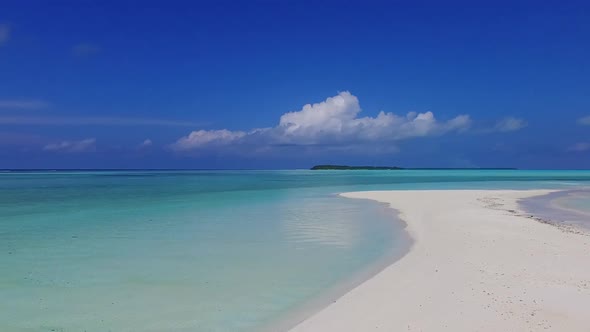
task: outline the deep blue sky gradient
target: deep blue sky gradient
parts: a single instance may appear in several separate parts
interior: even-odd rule
[[[45,103],[44,107],[0,107],[0,118],[20,117],[21,124],[0,122],[0,168],[298,168],[320,163],[375,164],[415,167],[457,167],[590,168],[590,149],[579,148],[590,141],[590,126],[579,124],[578,119],[590,115],[590,3],[570,1],[451,2],[443,1],[170,1],[5,1],[0,2],[0,24],[9,29],[9,38],[0,44],[0,102],[33,101]],[[474,129],[466,132],[398,141],[398,153],[363,153],[319,150],[303,154],[296,146],[264,155],[253,156],[214,152],[187,154],[170,151],[169,144],[197,129],[247,130],[276,125],[283,113],[299,110],[304,104],[320,102],[340,91],[349,91],[359,98],[363,116],[374,116],[381,110],[398,114],[431,111],[441,120],[469,113]],[[95,150],[83,152],[47,151],[42,148],[51,143],[88,139],[96,138]],[[512,132],[484,132],[504,116],[524,119],[528,126]],[[144,120],[182,122],[172,125],[136,124]],[[148,148],[137,148],[146,138],[154,143]],[[125,118],[128,124],[103,123]],[[69,117],[82,124],[62,124]]]

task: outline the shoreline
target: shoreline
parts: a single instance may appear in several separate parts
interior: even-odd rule
[[[405,256],[410,250],[414,242],[406,230],[407,224],[404,220],[400,218],[397,210],[391,208],[388,204],[367,199],[368,203],[374,204],[376,209],[383,209],[385,213],[390,214],[391,222],[396,224],[391,227],[402,232],[396,238],[394,245],[377,260],[369,264],[360,270],[356,271],[351,275],[331,286],[322,292],[322,294],[296,306],[285,314],[277,319],[272,319],[267,323],[262,325],[258,330],[262,332],[287,331],[295,327],[319,312],[352,290],[373,277]],[[358,200],[355,198],[350,198],[344,196],[340,193],[335,195],[344,200]]]
[[[573,209],[561,204],[560,201],[567,200],[570,195],[578,193],[580,190],[559,190],[551,192],[546,195],[538,196],[519,200],[520,211],[518,211],[517,215],[533,219],[539,222],[550,224],[564,231],[576,233],[590,233],[590,214],[582,211]]]
[[[291,331],[362,331],[378,329],[389,331],[441,331],[555,330],[586,331],[590,321],[584,308],[590,307],[590,266],[586,265],[590,258],[590,238],[586,232],[570,232],[520,209],[519,203],[522,199],[549,194],[556,190],[426,190],[422,191],[376,191],[345,193],[340,195],[348,198],[369,199],[388,204],[407,225],[406,229],[413,241],[409,252],[323,309],[294,327]]]

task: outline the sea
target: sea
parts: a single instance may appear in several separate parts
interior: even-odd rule
[[[388,171],[234,170],[125,170],[79,171],[0,171],[0,331],[274,331],[287,329],[400,257],[409,249],[411,241],[395,211],[380,203],[339,197],[338,193],[367,190],[456,189],[564,189],[561,193],[524,202],[523,206],[546,217],[587,228],[590,214],[590,171],[548,170],[392,170]]]

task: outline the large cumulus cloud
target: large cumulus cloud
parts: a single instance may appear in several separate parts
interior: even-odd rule
[[[219,147],[225,145],[250,145],[259,147],[263,146],[286,145],[326,145],[335,146],[374,142],[389,143],[414,137],[441,135],[450,132],[456,132],[466,130],[470,125],[471,121],[468,115],[461,115],[446,121],[438,121],[432,112],[419,113],[411,112],[404,116],[400,116],[392,113],[381,112],[375,117],[360,117],[361,109],[358,98],[349,92],[344,91],[319,103],[305,105],[301,110],[286,113],[281,116],[277,125],[273,127],[255,129],[248,131],[231,131],[226,129],[216,130],[200,130],[194,131],[176,141],[171,147],[176,151],[192,151],[210,147]]]

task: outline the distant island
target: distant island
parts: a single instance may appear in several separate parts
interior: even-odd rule
[[[335,165],[316,165],[311,168],[311,170],[397,170],[404,169],[399,167],[377,166],[357,166]]]
[[[311,170],[515,170],[518,168],[405,168],[394,166],[359,166],[337,165],[316,165],[311,168]]]

